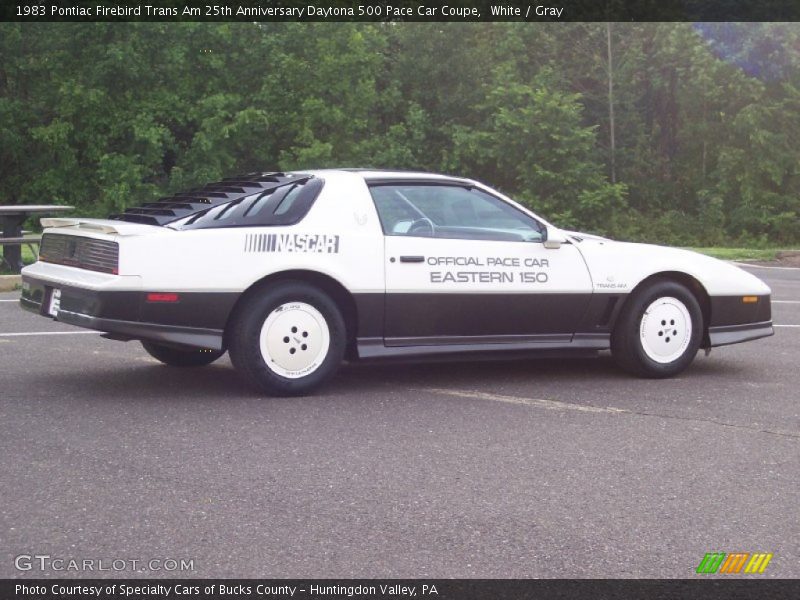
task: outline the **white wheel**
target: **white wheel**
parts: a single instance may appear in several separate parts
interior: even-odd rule
[[[344,357],[348,336],[344,319],[337,304],[322,290],[306,282],[288,280],[259,286],[250,291],[237,309],[226,333],[230,357],[236,369],[255,387],[271,395],[284,396],[306,395],[331,378],[337,371]]]
[[[296,379],[309,375],[318,369],[327,356],[330,343],[330,332],[325,318],[315,307],[303,302],[289,302],[276,307],[269,315],[262,326],[259,339],[261,355],[267,367],[278,375],[290,379]]]
[[[655,300],[647,307],[641,319],[639,332],[642,349],[649,358],[655,362],[662,364],[672,363],[684,354],[692,338],[692,320],[689,311],[684,303],[673,297],[663,297]]]
[[[611,348],[615,361],[624,369],[639,376],[661,378],[674,376],[686,369],[694,358],[700,346],[704,328],[703,314],[698,300],[688,288],[677,282],[659,278],[635,290],[627,300],[614,326],[611,339]]]

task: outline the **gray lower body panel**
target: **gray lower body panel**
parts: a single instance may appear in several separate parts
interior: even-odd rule
[[[140,339],[168,344],[216,350],[223,350],[223,330],[218,330],[184,327],[100,318],[68,311],[60,310],[57,317],[58,321],[85,328],[92,329],[107,333],[116,339]]]
[[[374,359],[398,357],[406,358],[436,356],[469,356],[487,354],[523,353],[527,355],[556,355],[561,356],[572,353],[585,354],[594,354],[598,351],[610,349],[610,334],[545,334],[543,335],[477,336],[449,336],[422,338],[361,338],[357,339],[358,357],[364,359]]]
[[[775,333],[772,326],[772,321],[765,321],[763,322],[733,325],[709,327],[709,337],[710,347],[715,347],[729,345],[771,336]]]

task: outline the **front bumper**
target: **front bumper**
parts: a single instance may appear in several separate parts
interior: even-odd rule
[[[104,332],[107,337],[120,340],[144,340],[182,346],[218,350],[223,350],[224,321],[229,311],[232,298],[221,299],[224,307],[215,312],[207,310],[207,295],[203,294],[203,299],[191,294],[181,294],[181,303],[168,306],[153,305],[146,302],[146,293],[134,291],[97,291],[43,280],[23,275],[23,288],[19,305],[28,311],[72,325]],[[54,317],[47,313],[54,288],[61,291],[60,307]],[[191,315],[196,315],[197,323],[186,324],[187,320],[191,321]],[[206,325],[220,323],[219,327]]]
[[[743,302],[743,296],[733,296],[711,297],[710,302],[711,317],[708,329],[708,343],[706,347],[714,347],[728,345],[752,340],[774,335],[771,317],[771,298],[769,294],[754,296],[757,301],[748,303]]]
[[[765,321],[765,322],[709,327],[709,347],[715,347],[728,345],[757,339],[767,337],[774,335],[774,331],[772,325],[772,321]]]

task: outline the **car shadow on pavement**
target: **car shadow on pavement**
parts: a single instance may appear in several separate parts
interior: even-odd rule
[[[631,386],[632,382],[638,385],[655,385],[665,380],[641,378],[627,373],[617,366],[609,353],[597,357],[583,358],[527,358],[499,360],[428,362],[356,363],[345,366],[329,386],[337,393],[384,391],[389,387],[404,389],[425,387],[466,389],[471,387],[494,388],[509,387],[539,389],[546,385],[550,387],[573,386],[593,387],[614,386],[624,389]],[[700,352],[691,366],[672,381],[699,378],[747,378],[742,366],[725,360],[705,359]]]
[[[609,355],[595,358],[490,360],[480,361],[362,363],[345,364],[333,380],[314,393],[312,397],[328,399],[356,394],[385,393],[387,389],[408,390],[424,387],[469,389],[477,386],[498,388],[512,386],[539,388],[544,385],[582,384],[595,386],[610,385],[627,385],[632,381],[646,381],[627,374],[617,367]],[[26,383],[26,389],[58,390],[59,395],[72,398],[131,399],[162,401],[166,398],[176,401],[197,402],[206,399],[216,402],[243,399],[259,400],[267,397],[246,384],[225,357],[213,365],[199,368],[175,368],[158,364],[130,363],[124,367],[96,367],[90,370],[38,372],[34,380]],[[706,361],[699,357],[681,377],[728,377],[738,370],[735,365],[721,361]]]

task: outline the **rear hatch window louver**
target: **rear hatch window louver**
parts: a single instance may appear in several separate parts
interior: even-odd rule
[[[197,229],[243,227],[288,226],[296,224],[307,214],[323,187],[324,181],[318,178],[307,177],[296,179],[290,183],[258,192],[217,205],[211,206],[177,222],[173,226],[179,229]]]
[[[252,173],[228,178],[197,188],[182,192],[137,206],[128,208],[124,212],[110,215],[108,219],[137,223],[162,226],[197,215],[201,215],[220,205],[229,205],[255,195],[261,196],[275,191],[285,186],[301,185],[313,179],[312,175],[276,172],[268,173]]]

